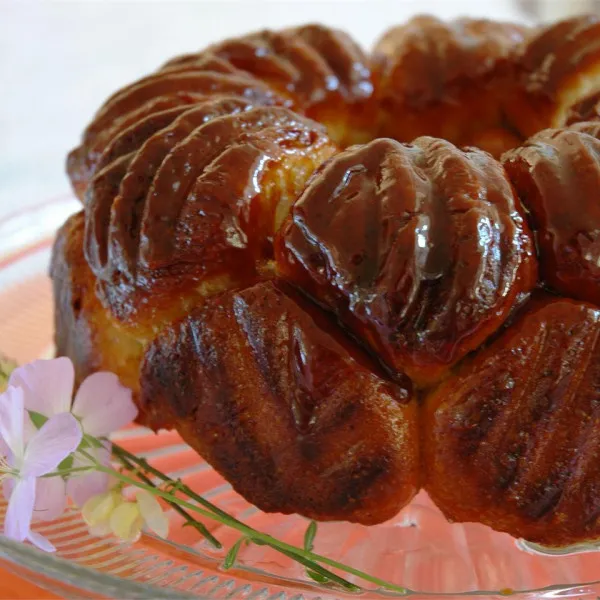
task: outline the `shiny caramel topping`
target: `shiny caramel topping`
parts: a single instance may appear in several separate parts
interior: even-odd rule
[[[526,32],[526,28],[512,23],[498,23],[485,20],[463,19],[447,22],[428,16],[417,16],[404,25],[392,28],[376,44],[373,55],[373,68],[379,106],[379,123],[377,135],[407,142],[424,135],[439,137],[459,146],[476,146],[497,156],[518,144],[522,137],[504,118],[504,100],[511,92],[510,84],[514,73],[513,57]]]
[[[216,117],[235,114],[252,106],[247,100],[233,98],[221,98],[200,103],[186,109],[178,115],[169,114],[166,119],[159,113],[140,123],[130,134],[152,132],[157,121],[159,125],[154,133],[148,138],[144,135],[131,135],[135,143],[129,153],[116,153],[114,147],[119,145],[120,136],[106,151],[99,161],[99,166],[104,167],[93,180],[87,195],[87,236],[88,260],[98,276],[108,259],[107,237],[111,210],[119,191],[120,185],[127,172],[121,165],[131,166],[130,189],[132,193],[130,207],[136,210],[136,214],[126,215],[125,218],[139,221],[143,204],[156,172],[173,147],[181,142],[197,128]],[[108,187],[105,182],[109,176],[115,182]],[[177,118],[169,120],[172,115]]]
[[[204,306],[181,321],[168,326],[151,345],[142,368],[142,408],[159,427],[171,418],[185,439],[233,484],[234,488],[262,510],[299,514],[323,520],[340,519],[370,524],[386,521],[411,499],[419,487],[416,403],[407,389],[388,383],[373,372],[366,357],[356,359],[357,350],[330,327],[316,310],[279,283],[264,282],[250,288],[213,297]]]
[[[182,114],[167,128],[150,137],[136,154],[121,157],[94,177],[86,202],[88,206],[86,252],[95,275],[111,284],[105,299],[118,311],[120,295],[126,298],[137,288],[148,291],[157,288],[170,292],[182,285],[192,289],[209,275],[226,275],[236,281],[254,275],[256,262],[271,256],[271,236],[315,167],[335,150],[320,126],[283,108],[261,108],[239,113],[247,107],[241,100],[232,99],[206,103]]]
[[[521,215],[518,202],[501,166],[486,153],[473,149],[462,151],[441,140],[421,137],[410,146],[383,139],[339,153],[319,170],[294,206],[276,241],[276,257],[279,272],[340,317],[341,321],[392,370],[405,372],[422,385],[431,385],[447,368],[483,341],[500,326],[521,295],[527,293],[535,283],[536,272],[532,241]]]
[[[280,32],[262,31],[239,38],[223,41],[209,48],[210,52],[226,60],[233,65],[270,84],[281,93],[291,96],[309,115],[311,106],[325,101],[333,94],[341,94],[348,103],[368,97],[372,94],[372,85],[367,58],[362,50],[344,33],[318,25],[308,25]]]
[[[541,29],[527,41],[516,58],[518,73],[505,107],[509,120],[526,138],[543,129],[561,127],[577,121],[597,118],[598,95],[600,91],[600,18],[594,15],[582,15],[558,22]]]
[[[529,89],[542,91],[551,96],[561,92],[566,79],[575,79],[582,71],[595,66],[600,58],[600,16],[588,14],[574,17],[554,23],[542,29],[528,41],[519,59],[519,64],[527,74],[527,82]]]
[[[546,130],[529,139],[523,146],[506,154],[503,158],[504,165],[519,196],[531,214],[532,225],[536,231],[540,258],[541,273],[545,282],[555,290],[572,297],[600,304],[600,140],[584,131],[592,133],[598,128],[596,123],[576,125],[572,130]]]
[[[547,299],[536,302],[490,346],[426,400],[423,422],[426,488],[431,497],[448,518],[458,521],[478,521],[514,536],[549,545],[562,545],[600,538],[600,460],[600,405],[598,394],[600,387],[600,312],[591,306],[561,299]]]
[[[285,103],[268,86],[245,75],[196,71],[172,72],[166,70],[145,78],[124,88],[107,100],[85,132],[81,146],[70,154],[67,165],[68,171],[77,193],[82,196],[89,181],[95,172],[97,162],[103,150],[121,133],[144,119],[164,110],[178,106],[196,103],[215,96],[234,96],[242,98],[256,105],[268,105]]]
[[[300,38],[315,50],[328,64],[336,80],[336,86],[332,86],[332,77],[328,77],[328,89],[338,91],[348,103],[352,104],[363,99],[370,97],[373,92],[373,86],[368,58],[362,49],[349,35],[342,31],[317,24],[309,24],[288,30]]]
[[[417,108],[430,103],[447,100],[452,97],[453,85],[461,85],[493,71],[498,67],[498,63],[509,58],[517,45],[524,39],[525,27],[516,24],[495,22],[486,20],[462,19],[446,22],[431,16],[416,16],[405,24],[390,29],[377,43],[374,52],[375,69],[381,81],[382,94],[408,106]]]

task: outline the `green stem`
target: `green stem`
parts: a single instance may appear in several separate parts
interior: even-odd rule
[[[88,466],[84,467],[76,467],[52,472],[41,476],[41,477],[46,478],[60,476],[64,476],[69,475],[73,473],[84,472],[89,472],[97,470],[95,466]]]
[[[285,543],[250,527],[226,513],[192,490],[182,482],[178,487],[181,492],[210,510],[214,515],[202,512],[206,516],[214,519],[218,516],[217,520],[245,534],[253,540],[258,539],[263,543],[285,554],[285,551],[317,563],[322,563],[359,578],[387,590],[403,594],[407,592],[406,588],[394,584],[324,556]],[[163,473],[149,464],[147,460],[141,459],[119,446],[113,444],[113,451],[117,457],[124,456],[137,464],[143,469],[164,481],[169,482],[174,481]],[[318,572],[311,563],[309,567]]]
[[[97,463],[97,470],[109,474],[123,482],[147,491],[166,500],[170,501],[210,519],[216,520],[237,530],[244,534],[254,542],[269,546],[283,554],[310,568],[333,582],[337,583],[350,592],[361,591],[361,588],[325,569],[311,558],[301,549],[283,543],[244,524],[225,513],[221,517],[198,506],[153,486],[134,479],[109,467]],[[89,459],[94,460],[85,450],[81,450]]]
[[[208,530],[204,524],[198,521],[184,509],[176,503],[170,500],[167,502],[175,511],[183,517],[188,525],[193,527],[217,549],[221,549],[222,545],[216,537]],[[143,473],[138,470],[136,474],[139,479],[156,490],[157,486]],[[121,457],[120,459],[126,468],[131,471],[135,471],[136,467],[125,457]]]
[[[145,459],[140,458],[121,447],[113,443],[113,453],[118,457],[123,456],[136,464],[149,473],[168,483],[175,483],[172,479],[162,472],[154,467]],[[177,481],[178,489],[186,495],[214,513],[219,516],[236,522],[241,525],[245,525],[195,492],[181,481]]]

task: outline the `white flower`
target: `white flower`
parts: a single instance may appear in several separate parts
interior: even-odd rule
[[[5,393],[0,395],[0,432],[2,457],[0,461],[0,475],[4,482],[4,491],[8,498],[8,506],[5,518],[5,536],[20,541],[28,540],[47,552],[55,549],[47,539],[31,530],[31,522],[35,511],[52,519],[63,512],[65,502],[65,491],[64,482],[61,476],[44,477],[55,470],[61,462],[79,446],[82,438],[81,426],[69,412],[55,415],[48,419],[41,428],[25,441],[24,428],[25,419],[24,400],[24,393],[21,388],[9,386]]]

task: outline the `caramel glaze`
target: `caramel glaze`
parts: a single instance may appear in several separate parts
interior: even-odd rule
[[[255,280],[257,264],[271,257],[271,239],[278,224],[316,166],[336,150],[321,126],[283,108],[267,107],[241,112],[248,105],[234,99],[212,101],[197,106],[181,115],[168,127],[151,136],[135,154],[123,155],[96,175],[87,193],[86,256],[99,282],[100,297],[119,319],[127,319],[140,310],[144,313],[148,295],[163,294],[168,305],[174,293],[195,292],[203,296],[206,289],[197,287],[209,277],[223,276],[238,284]],[[153,298],[150,308],[155,311],[159,298]]]
[[[523,45],[515,61],[519,72],[515,78],[516,84],[506,97],[506,109],[507,117],[524,137],[528,137],[543,129],[561,127],[578,119],[589,119],[593,114],[594,99],[600,91],[600,17],[593,15],[582,15],[558,22],[541,29]]]
[[[519,203],[501,166],[487,154],[475,149],[463,151],[442,140],[421,137],[409,146],[384,138],[340,153],[318,170],[295,205],[277,237],[275,251],[279,272],[338,316],[342,322],[392,370],[406,373],[420,385],[430,385],[443,375],[452,364],[479,345],[500,326],[520,296],[529,292],[536,282],[536,264],[532,239],[521,215]]]
[[[368,57],[346,33],[319,25],[312,24],[278,32],[265,30],[242,37],[226,40],[212,46],[195,58],[191,55],[177,58],[166,64],[170,68],[184,64],[192,64],[206,53],[216,56],[232,65],[269,84],[281,95],[290,98],[294,103],[296,109],[326,126],[330,136],[338,143],[343,145],[372,138],[372,122],[374,117],[373,86]]]
[[[265,30],[242,37],[223,41],[208,48],[208,52],[224,59],[235,67],[269,83],[282,94],[288,94],[309,111],[313,105],[320,103],[333,94],[340,94],[349,104],[370,97],[373,90],[368,60],[363,51],[345,33],[319,25],[312,24],[279,32]]]
[[[364,53],[345,33],[318,25],[309,25],[276,33],[265,31],[222,42],[198,54],[179,57],[170,61],[157,72],[122,89],[107,100],[85,132],[81,146],[69,155],[67,169],[77,195],[82,199],[86,187],[96,171],[99,158],[112,140],[143,119],[151,119],[156,113],[201,101],[208,96],[221,95],[238,96],[252,102],[255,106],[274,105],[295,106],[296,110],[327,125],[331,136],[344,144],[354,141],[362,141],[370,137],[374,115],[373,88],[368,60]]]
[[[91,178],[96,172],[96,165],[103,151],[115,137],[141,120],[173,107],[192,104],[220,95],[240,97],[258,106],[290,103],[279,97],[265,84],[242,73],[228,73],[194,70],[179,72],[166,69],[124,88],[108,99],[85,131],[81,145],[70,153],[67,162],[67,171],[77,194],[82,197]],[[209,69],[212,63],[207,62],[205,67]]]
[[[477,521],[517,537],[552,546],[566,545],[600,538],[600,415],[598,397],[600,385],[600,311],[589,305],[568,300],[543,298],[532,303],[520,318],[497,340],[431,395],[426,402],[422,422],[426,491],[448,518],[457,521]]]
[[[318,520],[344,519],[369,525],[391,519],[414,495],[420,486],[417,434],[416,404],[409,392],[378,377],[368,366],[368,358],[355,359],[357,352],[341,336],[322,324],[323,317],[283,284],[271,281],[211,298],[202,309],[165,328],[148,350],[142,369],[142,404],[154,426],[176,425],[183,438],[234,486],[239,493],[262,510],[301,514]]]
[[[504,123],[502,104],[507,78],[511,77],[514,67],[511,57],[526,35],[526,28],[515,24],[461,18],[447,23],[431,16],[417,16],[403,25],[392,28],[376,43],[373,55],[373,67],[382,111],[379,135],[407,141],[423,135],[440,137],[458,145],[476,145],[499,156],[503,151],[518,145],[521,138]]]
[[[599,124],[589,123],[574,126],[575,130],[545,130],[529,139],[523,146],[506,154],[503,158],[503,163],[519,196],[531,214],[531,223],[536,232],[540,261],[540,269],[544,281],[555,290],[568,296],[595,303],[600,305],[600,177],[600,140],[584,131],[597,134]]]

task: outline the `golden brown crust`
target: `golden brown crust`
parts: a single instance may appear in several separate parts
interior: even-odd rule
[[[317,171],[295,205],[275,244],[279,271],[330,310],[392,370],[406,373],[421,385],[432,385],[449,367],[481,343],[500,326],[522,295],[529,293],[537,278],[532,238],[520,213],[520,205],[501,166],[486,153],[473,149],[464,152],[442,140],[419,138],[410,146],[383,139],[342,151]]]
[[[505,333],[426,400],[422,422],[425,477],[425,489],[448,518],[457,521],[478,521],[517,537],[552,546],[566,545],[600,538],[600,460],[600,416],[597,391],[600,385],[600,311],[589,305],[561,299],[545,299],[534,303]]]
[[[497,157],[505,150],[518,144],[519,138],[503,122],[502,103],[506,81],[513,69],[512,56],[526,35],[526,27],[514,24],[472,19],[462,19],[446,22],[430,16],[416,16],[406,24],[390,29],[377,43],[373,53],[374,70],[382,112],[382,122],[379,134],[406,142],[423,135],[439,137],[458,145],[475,145],[494,152]]]
[[[78,383],[95,371],[106,370],[116,373],[124,385],[132,389],[136,400],[139,389],[139,366],[147,340],[153,332],[140,330],[137,337],[122,329],[100,304],[95,292],[96,280],[85,259],[83,252],[84,214],[80,212],[70,217],[58,232],[52,254],[50,273],[52,279],[55,304],[55,343],[57,355],[69,357],[73,362]],[[143,422],[143,414],[138,418]]]
[[[545,283],[562,294],[600,305],[600,177],[600,140],[586,132],[594,133],[598,126],[591,123],[578,125],[573,129],[544,130],[531,138],[522,146],[504,155],[503,163],[519,196],[531,214],[531,221],[537,235],[541,274]]]
[[[355,359],[356,350],[335,332],[299,298],[280,284],[265,282],[242,291],[225,293],[208,301],[203,309],[166,328],[149,348],[142,371],[142,403],[154,427],[176,425],[186,441],[207,459],[244,496],[263,510],[298,514],[322,520],[343,519],[371,525],[389,519],[414,496],[419,487],[416,403],[408,391],[385,381],[363,364],[367,358]]]

